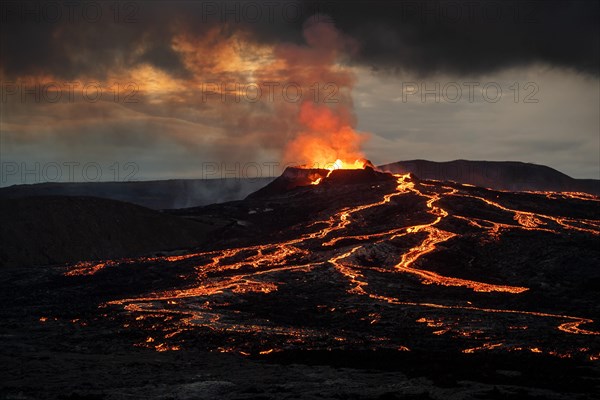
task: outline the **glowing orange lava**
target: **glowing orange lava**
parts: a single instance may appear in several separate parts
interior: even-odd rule
[[[528,332],[524,318],[548,320],[553,329],[572,335],[600,335],[598,331],[582,328],[595,321],[583,317],[531,310],[478,307],[470,302],[454,304],[407,300],[402,292],[396,295],[380,292],[372,285],[369,273],[387,274],[387,279],[396,280],[405,275],[415,276],[419,284],[462,288],[468,291],[484,293],[497,292],[497,296],[518,296],[530,289],[523,286],[485,282],[450,276],[428,270],[427,257],[462,234],[450,230],[445,222],[452,218],[456,221],[465,221],[482,236],[499,237],[506,231],[531,230],[558,233],[565,231],[575,231],[594,236],[600,235],[600,224],[594,220],[581,220],[517,210],[478,195],[468,186],[460,189],[442,184],[420,183],[407,174],[394,176],[396,186],[374,201],[350,207],[342,207],[332,213],[306,223],[301,233],[291,239],[264,244],[180,255],[78,264],[68,270],[67,275],[91,275],[107,267],[122,267],[131,263],[178,262],[195,262],[196,284],[183,288],[151,293],[145,296],[112,301],[107,305],[118,306],[135,315],[143,322],[146,317],[161,315],[165,318],[177,317],[178,322],[165,325],[162,339],[154,337],[139,345],[161,351],[180,349],[181,345],[170,345],[168,341],[176,338],[184,332],[200,327],[231,333],[254,334],[258,332],[286,337],[286,344],[304,343],[314,337],[331,336],[337,342],[349,343],[345,337],[325,334],[317,329],[301,329],[257,319],[233,323],[210,303],[216,298],[232,298],[249,294],[256,296],[276,293],[284,283],[277,277],[283,272],[311,272],[330,267],[347,285],[347,293],[357,304],[368,299],[379,304],[412,308],[431,314],[437,310],[458,311],[466,315],[494,315],[500,318],[516,318],[510,322],[525,329],[514,329],[508,324],[507,332]],[[566,352],[546,351],[543,347],[506,345],[497,338],[490,339],[481,327],[460,326],[461,321],[451,323],[438,318],[424,317],[417,320],[431,328],[433,335],[476,339],[479,345],[463,349],[464,353],[502,349],[510,351],[519,348],[565,357]],[[368,227],[368,216],[374,212],[386,213],[403,195],[424,202],[423,212],[427,219],[404,226],[391,221],[385,230],[363,232],[361,227]],[[442,201],[459,197],[481,201],[493,209],[513,216],[502,223],[450,212],[442,207]],[[365,267],[362,259],[370,251],[393,241],[415,243],[387,255],[387,259],[376,266]],[[330,167],[330,173],[337,168],[363,168],[366,164],[359,161],[348,164],[338,158]],[[260,343],[262,347],[255,353],[264,355],[282,350],[273,343]],[[386,323],[381,314],[373,313],[366,317],[370,326]],[[217,350],[249,355],[251,350],[229,345]],[[327,175],[312,184],[318,184],[328,180]],[[338,312],[335,307],[331,307],[332,314]],[[590,360],[598,355],[590,354]],[[385,339],[373,338],[376,342]]]
[[[340,169],[362,169],[366,164],[365,156],[359,148],[367,136],[363,133],[354,130],[355,120],[349,105],[339,104],[334,106],[320,105],[307,101],[301,105],[298,120],[303,130],[288,144],[283,158],[289,162],[301,162],[306,168],[327,169],[331,170]]]

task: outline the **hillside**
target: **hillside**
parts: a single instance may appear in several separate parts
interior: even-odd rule
[[[227,201],[238,200],[269,183],[274,178],[254,178],[252,179],[184,179],[145,181],[115,182],[44,183],[16,185],[0,188],[0,198],[17,198],[39,196],[82,196],[104,198],[122,201],[140,205],[152,209],[171,209],[198,206]]]
[[[549,191],[572,192],[583,192],[600,196],[600,181],[593,179],[575,179],[550,167],[528,163],[509,161],[496,162],[492,161],[480,161],[458,160],[446,162],[438,162],[423,160],[407,160],[379,166],[383,171],[395,173],[413,173],[422,179],[428,179],[446,181],[452,181],[499,190],[522,191]]]
[[[0,243],[0,266],[20,266],[41,265],[90,260],[138,256],[159,251],[193,247],[202,243],[208,233],[218,225],[189,220],[169,215],[128,203],[106,199],[79,197],[60,197],[56,196],[13,199],[0,199]]]

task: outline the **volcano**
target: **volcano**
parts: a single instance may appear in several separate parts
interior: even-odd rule
[[[369,166],[361,169],[334,169],[330,170],[326,169],[318,169],[291,167],[286,168],[282,175],[269,184],[248,196],[247,199],[275,196],[283,194],[288,191],[298,187],[318,184],[324,179],[323,183],[327,186],[331,184],[367,184],[394,180],[393,176],[389,174],[376,172],[372,164],[368,161]]]
[[[242,200],[168,212],[172,218],[230,221],[212,229],[210,236],[197,248],[145,256],[33,268],[24,267],[3,269],[2,313],[6,334],[25,336],[32,350],[53,343],[52,361],[74,375],[85,361],[65,361],[61,348],[76,346],[91,359],[107,352],[125,354],[165,354],[161,366],[171,369],[182,360],[211,359],[215,363],[181,371],[170,389],[145,387],[141,370],[125,378],[132,390],[102,388],[114,396],[130,393],[159,398],[197,379],[199,368],[216,376],[212,381],[232,383],[218,391],[220,398],[243,398],[244,380],[257,380],[255,389],[264,394],[268,384],[263,375],[248,372],[274,364],[291,375],[290,363],[308,365],[297,372],[305,378],[319,366],[385,370],[404,383],[427,376],[428,393],[446,386],[468,390],[462,381],[476,381],[483,394],[518,386],[524,395],[551,393],[554,398],[592,398],[599,382],[597,366],[600,348],[599,304],[600,270],[598,197],[581,193],[499,191],[458,183],[421,179],[411,174],[391,174],[368,168],[352,170],[334,170],[289,168],[271,183]],[[52,394],[60,391],[53,370],[43,370]],[[13,369],[30,350],[22,350],[4,361]],[[26,384],[12,372],[4,375],[16,388]],[[335,371],[322,374],[323,379],[339,379]],[[239,371],[245,378],[230,378],[230,370]],[[357,382],[367,382],[367,375],[357,372]],[[97,363],[94,368],[101,372],[110,366]],[[396,393],[407,394],[406,388],[396,388]],[[291,392],[307,389],[291,385]],[[354,397],[366,395],[357,388]],[[389,382],[383,374],[378,382]]]

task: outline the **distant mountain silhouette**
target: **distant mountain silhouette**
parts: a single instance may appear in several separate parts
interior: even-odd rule
[[[0,266],[42,265],[63,263],[75,261],[127,257],[145,255],[158,251],[193,247],[203,243],[209,232],[219,226],[219,221],[200,222],[162,213],[139,206],[114,200],[86,197],[78,197],[41,196],[41,197],[13,199],[0,199],[0,244]]]
[[[49,183],[18,185],[0,188],[0,199],[8,199],[43,196],[80,196],[104,198],[127,202],[153,209],[174,209],[195,207],[243,199],[247,196],[259,197],[295,187],[308,185],[317,178],[326,176],[329,170],[287,168],[279,178],[228,179],[188,179],[123,182]],[[547,166],[518,162],[502,162],[458,160],[447,162],[435,162],[424,160],[410,160],[397,162],[380,166],[381,170],[396,173],[413,173],[417,178],[460,182],[499,190],[520,191],[548,191],[581,192],[600,195],[600,181],[592,179],[575,179]]]
[[[250,179],[186,179],[124,182],[93,182],[71,183],[48,183],[16,185],[0,189],[0,198],[17,198],[39,196],[83,196],[105,198],[127,202],[154,209],[170,209],[200,206],[215,203],[242,199],[250,193],[261,188],[275,178],[252,178]]]
[[[379,166],[380,170],[396,173],[413,173],[421,179],[427,179],[459,182],[498,190],[521,191],[548,191],[571,192],[583,192],[600,196],[600,180],[590,179],[575,179],[550,167],[528,163],[509,161],[496,162],[492,161],[478,161],[458,160],[446,162],[436,162],[424,160],[407,160]]]

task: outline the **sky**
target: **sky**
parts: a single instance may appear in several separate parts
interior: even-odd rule
[[[199,1],[43,2],[2,2],[0,50],[0,140],[1,186],[50,181],[144,180],[151,179],[277,176],[287,165],[325,163],[364,157],[376,164],[412,159],[443,161],[458,159],[529,162],[547,165],[574,177],[600,179],[599,2],[471,1],[281,1]]]

